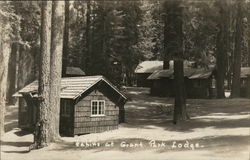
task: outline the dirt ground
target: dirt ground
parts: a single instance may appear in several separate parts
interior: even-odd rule
[[[188,112],[191,119],[180,124],[174,125],[172,123],[173,106],[174,98],[161,98],[148,95],[148,89],[142,88],[128,88],[126,90],[129,100],[125,106],[126,112],[126,123],[119,125],[119,129],[102,133],[90,134],[72,137],[62,137],[62,142],[56,144],[52,144],[45,148],[28,152],[30,144],[32,144],[33,139],[32,135],[17,128],[17,108],[14,106],[7,106],[6,125],[5,124],[6,132],[1,143],[1,160],[10,160],[14,159],[25,160],[45,160],[49,159],[56,160],[78,160],[82,159],[87,160],[94,160],[98,159],[107,160],[198,160],[249,160],[250,152],[250,118],[249,114],[250,108],[250,99],[188,99],[187,104]]]

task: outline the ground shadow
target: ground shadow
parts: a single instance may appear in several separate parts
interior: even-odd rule
[[[23,136],[33,133],[31,131],[27,130],[19,130],[15,132],[14,133],[14,134],[20,137]]]
[[[4,125],[5,132],[9,132],[10,131],[14,128],[17,128],[18,126],[18,119],[17,121],[18,115],[18,108],[12,105],[10,106],[6,106],[5,122],[5,127]]]
[[[250,103],[250,99],[187,99],[187,107],[188,113],[191,119],[185,122],[175,125],[173,125],[172,121],[173,117],[174,99],[166,97],[165,98],[159,97],[153,97],[148,95],[149,90],[144,88],[128,88],[127,91],[129,96],[133,99],[125,104],[126,114],[126,122],[123,126],[131,128],[139,128],[154,129],[154,127],[148,127],[150,126],[161,127],[167,130],[173,131],[192,132],[194,129],[199,128],[213,127],[216,128],[231,128],[250,127],[249,119]]]
[[[24,150],[22,151],[2,151],[5,153],[18,153],[23,154],[31,152],[28,150]]]
[[[14,120],[10,121],[4,125],[4,128],[5,132],[9,132],[10,131],[14,128],[17,128],[18,127],[18,123],[17,120]]]
[[[15,142],[5,141],[1,141],[1,145],[13,146],[14,147],[28,147],[33,143],[31,142],[26,141],[22,142]]]

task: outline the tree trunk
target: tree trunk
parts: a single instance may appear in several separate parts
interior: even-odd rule
[[[167,29],[164,33],[165,40],[164,40],[167,45],[165,46],[166,50],[165,54],[167,54],[173,57],[174,61],[174,72],[175,92],[175,103],[174,114],[173,123],[175,124],[181,121],[188,119],[186,108],[185,84],[184,79],[183,60],[184,56],[183,51],[183,9],[181,6],[181,1],[170,0],[172,1],[167,1],[166,7],[167,11],[167,23],[165,23],[166,30]]]
[[[247,35],[248,39],[247,37],[248,47],[248,67],[250,67],[250,13],[249,8],[250,10],[250,6],[248,3],[248,7],[247,20],[247,31],[248,37]]]
[[[248,36],[248,67],[250,67],[250,24],[248,30],[249,34],[248,32],[249,35]],[[248,20],[250,21],[250,19]],[[249,23],[250,23],[250,22],[249,22]]]
[[[170,17],[167,17],[170,15],[165,15],[164,20],[164,49],[163,47],[164,51],[164,55],[163,58],[164,56],[163,65],[163,69],[166,70],[170,68],[169,62],[170,58],[167,45],[168,45],[168,35],[169,37],[168,32],[169,30],[168,25],[168,21]],[[167,5],[166,3],[165,5]]]
[[[4,30],[4,26],[2,22],[1,24],[1,18],[0,20],[0,137],[2,137],[4,133],[4,123],[6,99],[7,81],[7,76],[9,59],[10,55],[10,45],[8,41],[9,41],[9,35],[6,34]]]
[[[52,13],[51,44],[51,51],[50,72],[50,97],[51,95],[50,102],[51,110],[50,115],[52,118],[51,128],[50,132],[53,143],[54,142],[59,138],[59,134],[60,106],[60,89],[61,83],[62,61],[62,53],[63,45],[64,15],[64,9],[65,5],[64,1],[54,1],[52,7]]]
[[[50,76],[50,56],[51,34],[51,2],[49,1],[43,1],[42,4],[41,25],[41,45],[40,50],[41,48],[40,62],[41,62],[39,70],[39,84],[38,91],[39,101],[38,116],[38,120],[36,125],[34,138],[35,144],[37,148],[41,148],[47,146],[51,139],[50,131],[51,129],[52,118],[55,115],[51,116],[50,100],[49,102],[50,96],[50,82],[49,84]]]
[[[4,89],[2,89],[2,85],[0,85],[0,139],[4,133],[4,121],[5,117],[4,119],[5,113],[5,106],[4,97],[3,92],[4,94]],[[2,58],[3,60],[4,54],[3,56],[2,45],[3,45],[2,42],[2,24],[1,24],[2,22],[0,21],[0,60],[3,61]],[[1,65],[0,71],[0,75],[2,75],[1,77],[3,77],[3,69],[5,67],[2,67],[3,63],[0,63]],[[0,84],[4,82],[1,82],[4,80],[1,78],[0,80]]]
[[[228,30],[229,23],[228,18],[228,9],[227,2],[218,0],[219,7],[220,11],[219,26],[219,32],[217,36],[217,40],[216,49],[217,47],[216,56],[216,63],[217,69],[216,82],[217,94],[217,98],[225,98],[225,93],[224,83],[226,70],[227,60],[228,42],[229,39],[228,36],[229,35]]]
[[[90,0],[88,0],[87,3],[86,21],[86,58],[82,58],[82,59],[83,60],[82,65],[86,67],[83,68],[85,68],[85,72],[89,73],[89,68],[91,67],[90,62],[91,62],[92,46],[92,37],[91,20],[91,4]]]
[[[175,90],[175,101],[174,116],[173,123],[175,124],[179,121],[187,120],[189,118],[187,114],[186,105],[186,95],[185,86],[184,77],[183,64],[183,60],[175,60],[174,63],[174,72]]]
[[[241,63],[241,48],[243,41],[243,23],[242,6],[242,0],[238,1],[237,15],[236,22],[236,30],[235,43],[235,47],[233,69],[233,75],[232,86],[231,97],[233,98],[240,97],[240,81]]]
[[[249,22],[248,31],[248,67],[250,67],[250,19],[249,17],[248,24]]]
[[[17,67],[18,63],[16,63],[17,59],[19,44],[15,43],[13,43],[11,47],[11,53],[9,62],[8,71],[8,87],[6,95],[7,93],[7,102],[8,104],[12,104],[12,106],[15,102],[15,98],[11,96],[16,92],[16,65]]]
[[[69,18],[70,14],[69,9],[70,5],[69,1],[65,1],[65,24],[64,29],[63,44],[63,54],[62,59],[63,57],[62,68],[62,77],[65,77],[66,76],[67,62],[69,51]]]

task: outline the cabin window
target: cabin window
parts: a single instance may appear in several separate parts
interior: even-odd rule
[[[103,100],[92,100],[91,103],[91,115],[94,116],[100,116],[105,115],[105,101]]]
[[[70,114],[70,108],[71,104],[70,101],[64,101],[62,105],[62,115],[67,116],[71,115]]]

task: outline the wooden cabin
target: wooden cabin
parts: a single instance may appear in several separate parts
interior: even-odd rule
[[[240,76],[241,80],[240,93],[241,97],[246,97],[250,98],[250,67],[241,67],[241,72]]]
[[[212,97],[214,93],[215,85],[213,82],[214,76],[213,71],[212,69],[190,68],[184,68],[184,78],[186,90],[186,94],[188,98],[210,98]],[[151,95],[156,96],[160,96],[173,97],[175,94],[174,73],[172,68],[168,70],[162,70],[156,71],[148,77],[148,80],[151,80],[152,84],[150,88],[150,91]]]
[[[104,132],[105,131],[116,129],[118,128],[118,124],[125,121],[125,112],[124,105],[127,99],[125,95],[118,90],[115,86],[102,76],[87,76],[83,77],[68,77],[62,78],[61,83],[61,90],[60,97],[61,95],[60,114],[60,135],[71,136],[90,133]],[[37,120],[37,107],[38,109],[37,97],[38,81],[34,81],[19,91],[14,96],[19,98],[19,100],[25,99],[26,104],[19,104],[19,127],[28,129],[33,130]]]
[[[152,81],[148,79],[147,78],[153,73],[158,71],[163,70],[163,61],[144,61],[139,64],[138,65],[135,70],[136,77],[137,83],[137,87],[151,87],[152,85]],[[194,62],[192,61],[185,60],[183,64],[185,66],[183,67],[188,67],[192,66]],[[175,61],[171,60],[169,62],[169,69],[173,69],[174,62]]]
[[[155,71],[164,69],[163,68],[163,61],[144,61],[140,63],[139,63],[136,68],[135,71],[136,77],[137,87],[150,87],[151,85],[151,80],[150,82],[147,78]]]

